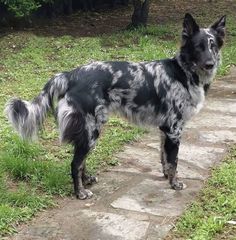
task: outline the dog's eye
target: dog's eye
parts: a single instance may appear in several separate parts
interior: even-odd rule
[[[216,47],[216,45],[214,41],[214,40],[211,39],[210,42],[210,48],[212,49]]]

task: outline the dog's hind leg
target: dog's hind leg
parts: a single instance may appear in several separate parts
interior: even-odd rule
[[[87,122],[86,120],[87,126],[87,128],[90,142],[94,143],[91,145],[95,146],[97,138],[99,137],[101,129],[104,123],[106,123],[108,119],[108,115],[107,108],[102,104],[100,104],[96,106],[95,111],[95,116],[91,116],[87,117]],[[94,183],[98,182],[98,181],[97,177],[90,175],[89,176],[86,172],[86,167],[84,162],[84,164],[82,178],[84,184],[86,185],[90,185]]]
[[[165,136],[164,147],[163,145],[164,153],[163,155],[166,157],[165,169],[165,173],[163,174],[167,173],[168,175],[169,182],[172,188],[176,190],[180,190],[183,189],[183,183],[178,181],[177,178],[176,173],[178,161],[178,155],[180,140],[180,136],[175,134],[172,134],[168,131],[164,131]]]
[[[85,158],[88,152],[89,152],[89,148],[75,146],[73,159],[71,163],[71,169],[72,177],[74,185],[74,191],[77,198],[82,199],[91,198],[93,194],[90,190],[84,188],[82,177],[83,173],[84,164]]]

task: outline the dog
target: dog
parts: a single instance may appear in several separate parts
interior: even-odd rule
[[[33,139],[37,137],[37,132],[44,120],[48,111],[52,108],[57,101],[56,116],[58,122],[61,142],[66,142],[74,145],[74,155],[71,164],[71,171],[76,198],[85,199],[92,197],[93,193],[84,187],[85,182],[94,182],[97,178],[85,174],[85,160],[88,153],[94,146],[100,134],[102,126],[107,122],[109,112],[118,112],[132,122],[157,127],[161,130],[161,159],[164,175],[169,181],[171,188],[177,190],[183,189],[183,183],[177,180],[176,173],[180,140],[185,123],[202,108],[205,97],[219,65],[221,57],[220,51],[224,43],[225,33],[226,16],[223,16],[208,28],[200,28],[193,17],[188,12],[183,19],[182,41],[179,53],[175,57],[156,61],[135,63],[133,62],[117,61],[95,62],[83,65],[71,71],[59,73],[48,81],[38,96],[30,102],[19,99],[11,99],[7,104],[5,110],[7,117],[23,139]]]

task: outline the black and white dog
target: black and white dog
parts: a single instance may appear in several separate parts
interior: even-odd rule
[[[190,14],[186,14],[183,22],[182,43],[179,53],[174,58],[155,61],[138,63],[113,61],[103,62],[95,62],[81,66],[69,72],[60,73],[48,81],[39,95],[31,102],[15,99],[10,100],[6,107],[6,113],[10,121],[23,138],[31,139],[36,137],[38,129],[42,124],[48,111],[53,108],[53,102],[58,101],[56,115],[58,121],[61,141],[74,144],[74,155],[71,165],[71,169],[75,194],[79,199],[91,198],[92,194],[90,190],[84,188],[84,183],[88,181],[92,182],[96,178],[85,175],[85,159],[90,150],[95,144],[103,125],[108,119],[108,112],[117,111],[133,122],[152,126],[160,128],[162,147],[161,160],[165,177],[169,179],[170,184],[173,189],[179,190],[183,188],[183,183],[177,181],[176,174],[179,147],[181,134],[185,123],[202,108],[205,96],[220,63],[220,50],[223,44],[225,33],[225,25],[226,17],[224,16],[208,28],[200,28]]]

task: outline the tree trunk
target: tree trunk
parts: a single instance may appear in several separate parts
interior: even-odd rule
[[[127,27],[132,28],[137,28],[141,26],[142,26],[146,27],[148,18],[149,8],[149,0],[133,0],[134,11],[132,17],[132,21],[130,25]]]
[[[73,12],[72,0],[65,0],[63,1],[64,7],[64,14],[69,15],[71,15]]]
[[[81,0],[82,4],[82,7],[84,11],[93,11],[96,4],[95,5],[95,1],[91,0]]]

